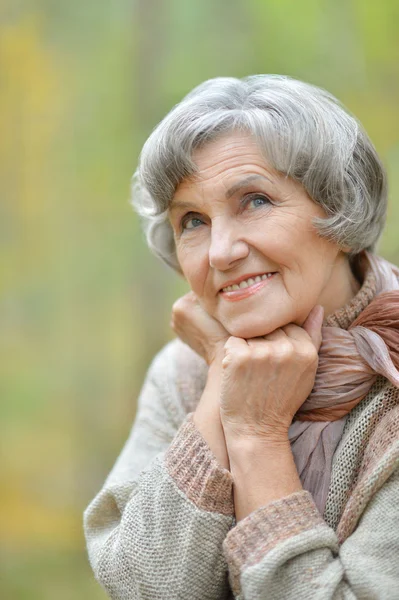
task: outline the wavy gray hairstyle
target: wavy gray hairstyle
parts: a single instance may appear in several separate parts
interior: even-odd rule
[[[386,173],[374,147],[361,125],[340,103],[335,97],[323,89],[285,76],[273,75],[254,75],[241,79],[220,77],[208,80],[196,87],[166,115],[147,139],[140,154],[138,167],[132,179],[132,204],[142,218],[148,244],[152,251],[170,266],[180,272],[172,229],[168,219],[168,208],[177,187],[184,180],[199,171],[192,159],[193,151],[221,135],[236,131],[247,132],[254,136],[267,162],[278,171],[300,182],[314,201],[323,207],[327,218],[314,218],[314,224],[320,235],[350,248],[349,256],[353,257],[364,249],[374,251],[385,222],[387,199]]]

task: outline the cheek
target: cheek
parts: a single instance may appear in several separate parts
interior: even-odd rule
[[[198,249],[195,251],[186,248],[182,249],[177,249],[177,257],[184,276],[192,290],[200,298],[203,294],[205,284],[207,275],[207,260],[205,260],[203,253]]]
[[[298,217],[290,211],[281,209],[280,212],[276,212],[267,218],[263,226],[254,227],[250,234],[250,240],[263,254],[272,258],[289,262],[304,245],[307,245],[309,235],[305,235],[305,219]]]
[[[330,254],[329,244],[319,236],[312,223],[313,215],[305,214],[301,216],[284,215],[285,219],[276,223],[273,234],[272,241],[269,245],[271,252],[278,262],[286,266],[288,270],[310,273],[311,274],[313,270],[317,270],[317,265],[325,261],[326,257]]]

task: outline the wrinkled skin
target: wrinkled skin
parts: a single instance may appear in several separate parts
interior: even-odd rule
[[[225,329],[217,320],[212,317],[203,309],[194,293],[191,291],[180,298],[175,302],[172,308],[171,326],[180,339],[188,345],[210,365],[216,357],[222,350],[229,337],[229,333]]]
[[[195,153],[194,158],[199,170],[196,175],[178,186],[170,211],[170,221],[174,232],[178,261],[192,291],[175,303],[172,313],[172,326],[178,336],[206,360],[208,365],[219,364],[221,369],[211,371],[220,377],[219,408],[225,434],[251,438],[275,435],[285,438],[294,415],[306,399],[313,386],[318,362],[323,312],[327,315],[348,302],[360,288],[351,271],[345,249],[317,234],[312,224],[313,218],[326,216],[320,206],[313,202],[300,184],[273,170],[268,164],[253,139],[244,134],[235,134],[213,141]],[[222,290],[232,281],[272,271],[274,276],[268,283],[246,297],[233,301]],[[252,181],[235,192],[230,191],[249,176]]]
[[[206,313],[199,303],[194,293],[190,292],[174,302],[172,313],[171,325],[176,334],[197,353],[205,359],[208,365],[219,360],[222,365],[222,375],[220,401],[221,420],[224,428],[236,437],[244,436],[249,438],[284,437],[287,433],[295,413],[310,393],[314,383],[318,362],[318,352],[321,342],[321,327],[324,311],[317,306],[312,311],[302,327],[291,324],[278,329],[266,336],[245,340],[229,335],[219,322]]]

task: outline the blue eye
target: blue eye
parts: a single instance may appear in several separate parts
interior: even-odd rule
[[[260,195],[253,195],[251,196],[246,198],[246,204],[252,204],[252,206],[256,208],[270,203],[270,201],[267,197]]]
[[[189,215],[185,215],[187,216],[182,220],[182,224],[181,225],[183,230],[191,230],[196,228],[200,226],[202,223],[201,219],[197,217],[190,217]]]

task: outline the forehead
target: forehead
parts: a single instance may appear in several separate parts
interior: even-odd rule
[[[250,134],[242,133],[235,133],[220,137],[195,150],[192,158],[198,170],[191,176],[182,181],[176,189],[175,198],[188,189],[193,190],[193,188],[222,185],[232,185],[234,179],[244,176],[250,181],[260,175],[269,179],[277,174],[267,162],[254,138]]]
[[[208,143],[204,146],[194,151],[192,158],[200,172],[192,177],[194,178],[203,176],[208,172],[218,171],[235,167],[240,167],[253,162],[259,166],[267,168],[267,162],[261,151],[255,139],[250,134],[244,133],[233,133],[218,138]]]

